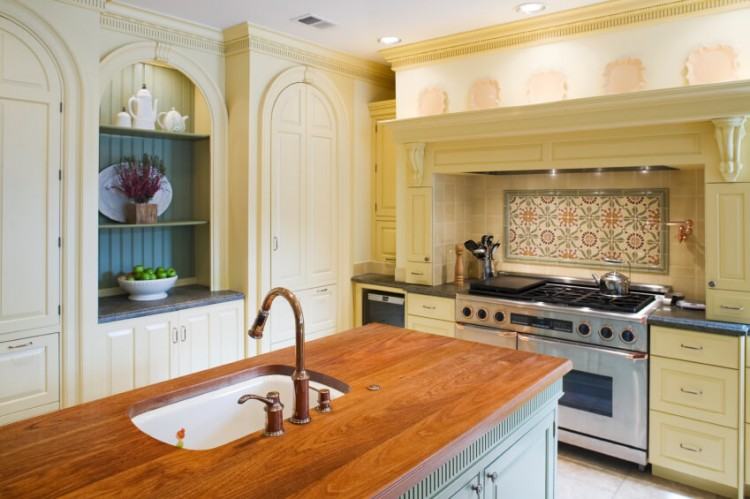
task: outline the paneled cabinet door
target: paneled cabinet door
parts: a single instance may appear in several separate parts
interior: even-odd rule
[[[706,277],[709,293],[712,289],[736,291],[750,291],[750,183],[706,184],[706,245],[705,249],[706,265]]]
[[[396,222],[392,220],[375,220],[374,225],[375,232],[374,239],[374,260],[382,262],[396,263]]]
[[[0,412],[0,417],[5,422],[10,422],[10,418],[4,417],[40,406],[51,404],[59,400],[59,335],[56,333],[0,343]]]
[[[432,187],[415,187],[407,189],[407,215],[408,221],[407,225],[410,229],[407,235],[407,260],[413,262],[432,262]]]
[[[135,380],[135,387],[140,387],[167,380],[177,375],[177,363],[173,361],[173,352],[179,341],[177,314],[163,314],[159,315],[149,316],[136,321],[135,334],[135,353],[134,358],[135,368],[134,372]]]
[[[177,346],[177,376],[182,376],[210,368],[210,311],[208,307],[199,307],[201,308],[187,309],[179,312],[179,342]]]
[[[0,333],[34,329],[54,329],[59,323],[60,283],[60,252],[58,242],[60,234],[60,183],[59,179],[61,138],[59,77],[45,49],[27,32],[11,21],[0,16],[0,150],[0,270]]]
[[[456,492],[450,495],[450,499],[478,499],[484,497],[483,492],[484,488],[482,484],[481,477],[478,475],[474,475],[462,485],[460,487]]]
[[[243,323],[244,301],[235,301],[224,304],[212,306],[210,317],[210,334],[209,341],[210,345],[209,364],[212,367],[240,360],[244,357],[244,328]]]
[[[396,147],[392,135],[392,131],[386,126],[376,123],[375,128],[375,214],[377,218],[395,218],[396,214]]]

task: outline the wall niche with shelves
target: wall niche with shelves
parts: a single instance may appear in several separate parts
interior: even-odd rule
[[[180,278],[177,285],[196,284],[211,285],[210,262],[211,131],[205,99],[190,79],[175,69],[153,64],[139,63],[125,68],[105,86],[100,105],[99,152],[99,171],[120,163],[124,157],[141,158],[144,154],[157,156],[162,160],[173,194],[171,203],[155,224],[137,225],[118,222],[99,213],[98,264],[98,284],[100,296],[122,293],[117,284],[118,276],[131,270],[134,265],[174,267]],[[119,127],[115,125],[117,115],[144,83],[158,103],[158,113],[168,111],[173,107],[188,118],[185,133],[174,133],[161,130],[159,124],[152,130]]]

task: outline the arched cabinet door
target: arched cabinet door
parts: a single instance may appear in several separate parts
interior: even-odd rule
[[[60,220],[61,96],[59,76],[52,60],[42,45],[29,33],[11,21],[0,17],[0,334],[13,331],[56,327],[59,323],[60,287],[60,250],[59,246]]]

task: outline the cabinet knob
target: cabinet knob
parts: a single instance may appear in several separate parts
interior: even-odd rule
[[[708,280],[708,286],[711,288],[715,288],[716,286],[716,282],[714,280],[710,280],[709,282]]]
[[[430,260],[430,258],[426,256],[425,255],[424,260],[425,262],[429,262]]]
[[[481,494],[483,490],[481,483],[476,483],[478,484],[474,484],[471,486],[471,490],[475,492],[477,495],[477,497],[481,497]]]
[[[498,477],[498,473],[496,472],[488,473],[490,472],[486,473],[486,477],[494,483],[497,479]]]

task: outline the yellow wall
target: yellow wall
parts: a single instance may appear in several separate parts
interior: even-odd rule
[[[449,252],[455,245],[468,239],[478,239],[483,234],[493,234],[497,240],[502,242],[504,215],[504,190],[669,188],[669,216],[671,220],[693,219],[695,223],[694,234],[683,244],[677,242],[676,227],[669,228],[669,270],[667,274],[633,272],[633,280],[637,282],[668,284],[692,299],[703,300],[705,296],[704,221],[704,182],[702,169],[687,169],[678,171],[632,172],[616,173],[612,172],[547,175],[514,175],[500,176],[470,175],[434,175],[435,202],[434,241],[435,246],[434,257],[437,265],[446,264],[445,277],[449,276],[454,261]],[[582,267],[503,262],[503,247],[497,251],[497,270],[571,276],[589,278],[592,270],[602,270]],[[466,263],[472,271],[476,272],[477,267],[472,256],[467,256]]]

